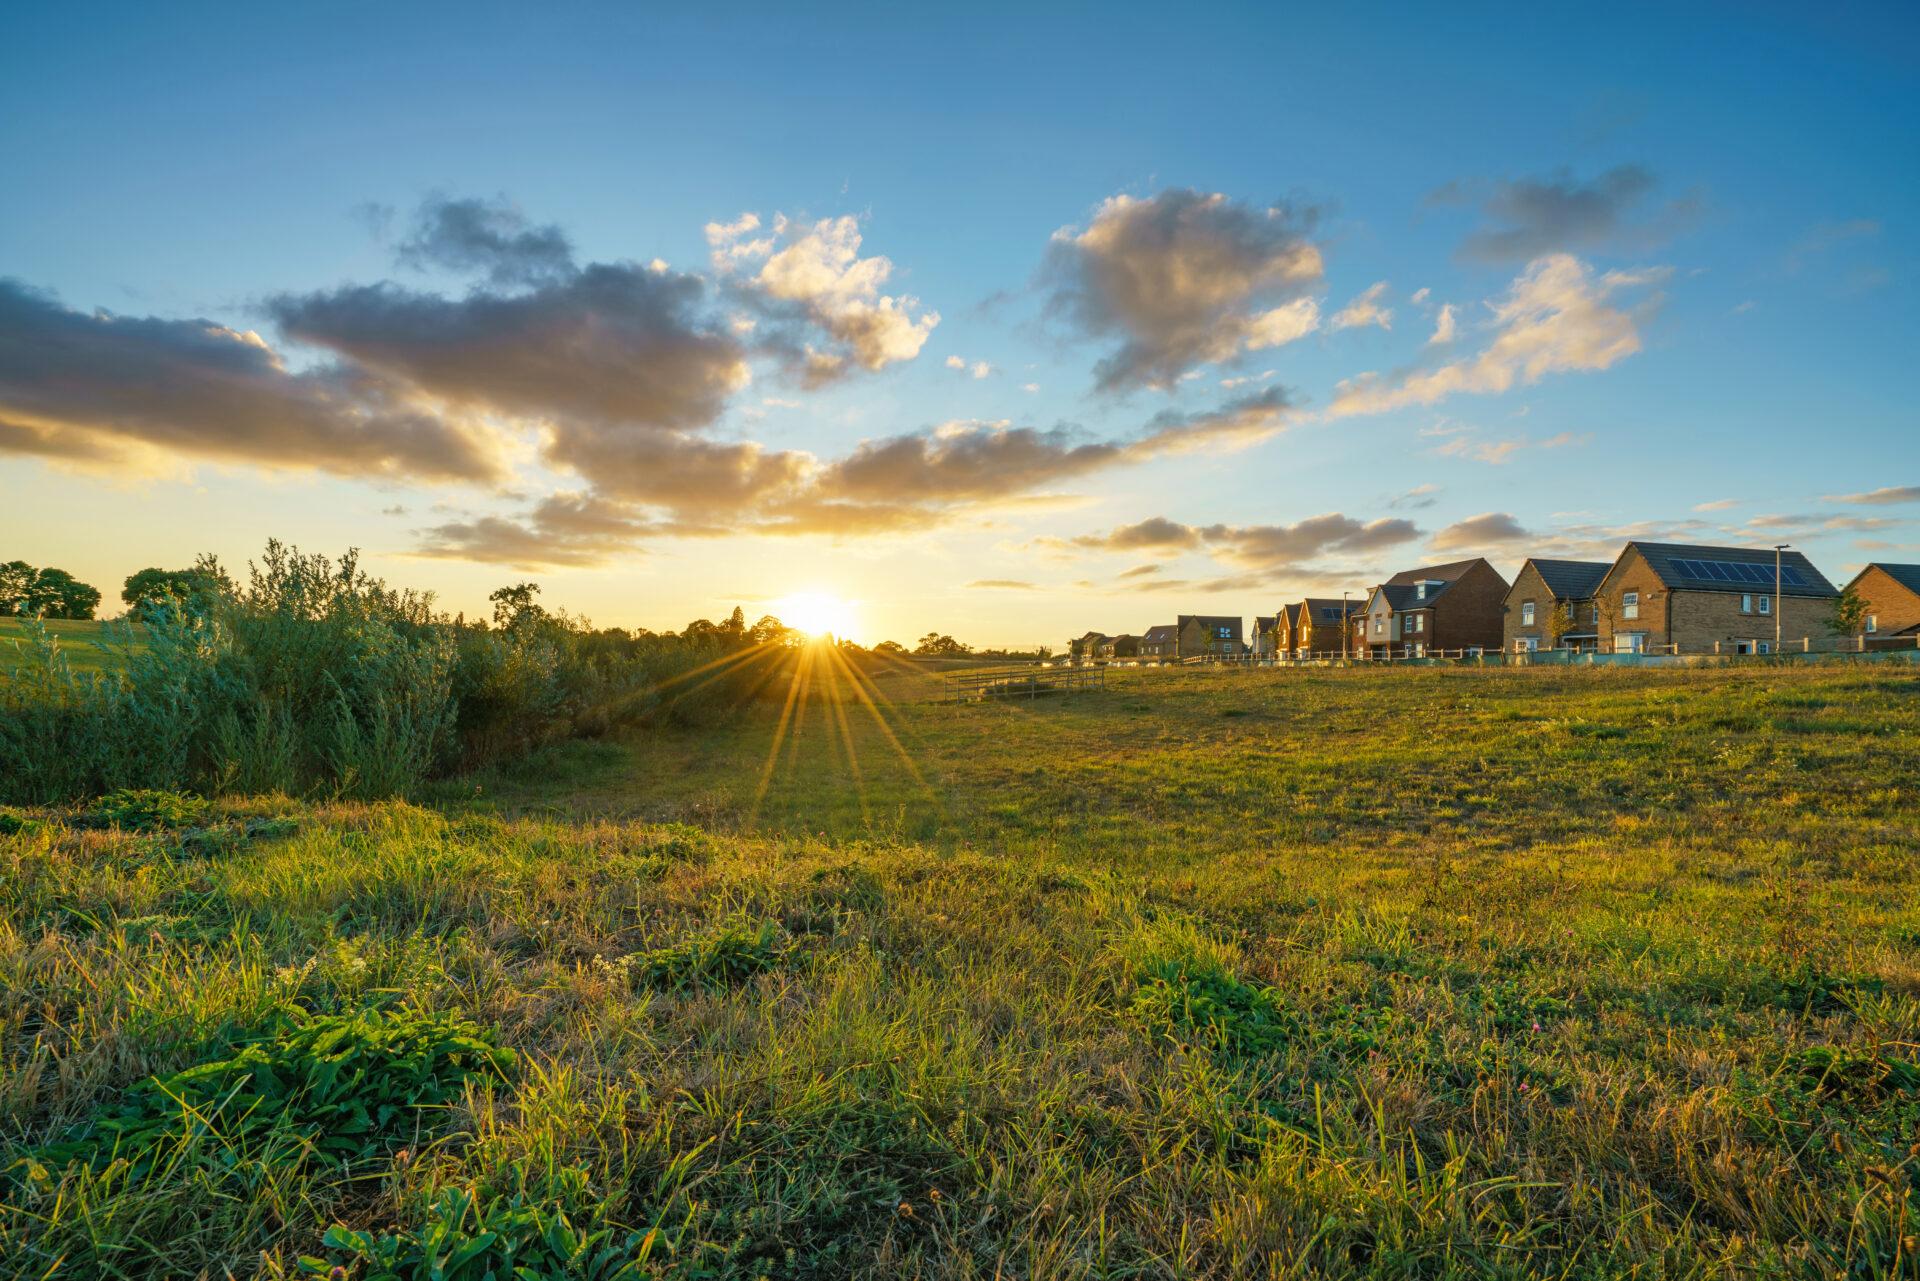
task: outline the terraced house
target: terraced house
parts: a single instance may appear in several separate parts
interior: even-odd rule
[[[1838,591],[1801,553],[1789,550],[1779,551],[1776,598],[1776,549],[1629,542],[1595,591],[1600,649],[1617,652],[1764,654],[1774,652],[1777,634],[1781,647],[1833,647],[1833,637],[1827,626]]]
[[[1593,596],[1611,567],[1611,563],[1530,557],[1523,565],[1504,601],[1504,648],[1507,652],[1552,649],[1590,650],[1598,645],[1597,611]]]
[[[1503,607],[1510,584],[1482,557],[1401,572],[1373,589],[1355,620],[1355,655],[1364,658],[1424,657],[1435,652],[1497,651],[1503,643]]]

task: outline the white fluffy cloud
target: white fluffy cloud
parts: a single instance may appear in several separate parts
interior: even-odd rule
[[[1340,383],[1328,411],[1332,417],[1377,413],[1412,405],[1432,405],[1454,394],[1499,394],[1518,384],[1533,384],[1550,373],[1603,370],[1641,349],[1639,322],[1652,299],[1631,310],[1614,305],[1619,294],[1660,283],[1667,275],[1664,269],[1596,274],[1583,262],[1567,254],[1538,258],[1518,277],[1505,295],[1488,303],[1496,334],[1482,352],[1460,360],[1391,377],[1370,372]]]
[[[1335,330],[1357,327],[1377,326],[1383,329],[1390,329],[1394,311],[1379,304],[1388,286],[1386,281],[1380,281],[1369,287],[1333,316],[1330,327]]]

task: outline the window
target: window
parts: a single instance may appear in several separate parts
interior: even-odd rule
[[[1530,653],[1538,651],[1538,637],[1526,637],[1524,640],[1525,650]]]
[[[1424,633],[1425,614],[1416,614],[1411,616],[1409,623],[1409,630],[1415,633]]]
[[[1759,613],[1762,615],[1770,615],[1772,612],[1772,598],[1767,596],[1761,596],[1758,601],[1759,607]]]
[[[1740,609],[1743,614],[1751,614],[1753,611],[1753,598],[1752,594],[1744,593],[1741,596],[1741,604]]]
[[[1877,632],[1877,615],[1870,614],[1865,617],[1864,624],[1864,630],[1868,633],[1873,633]]]
[[[1623,617],[1636,620],[1639,616],[1639,594],[1635,592],[1624,592],[1622,599],[1622,609]]]
[[[1535,602],[1527,601],[1522,603],[1522,625],[1532,627],[1535,622]]]
[[[1763,640],[1757,643],[1757,652],[1763,655],[1771,653],[1771,643]]]
[[[1385,623],[1383,618],[1377,616],[1374,620],[1373,628],[1375,636],[1384,634]]]
[[[1417,598],[1425,601],[1427,593],[1425,581],[1420,581],[1416,586]]]

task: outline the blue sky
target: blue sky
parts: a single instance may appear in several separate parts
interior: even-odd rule
[[[1869,559],[1920,561],[1919,452],[1907,369],[1920,332],[1912,290],[1920,183],[1920,12],[1909,6],[1433,10],[971,6],[948,14],[734,7],[703,16],[466,5],[305,9],[66,7],[9,17],[0,50],[0,275],[16,282],[0,340],[0,556],[64,565],[101,584],[208,549],[238,563],[274,534],[320,550],[362,545],[379,571],[475,610],[492,585],[528,577],[602,624],[666,626],[807,590],[855,599],[865,639],[942,629],[982,642],[1031,643],[1090,628],[1138,630],[1176,612],[1269,613],[1283,599],[1471,553],[1512,571],[1529,552],[1600,556],[1627,536],[1801,545],[1834,577]],[[460,344],[486,300],[540,297],[620,336],[608,359],[573,368],[578,343],[556,344],[526,376]],[[632,264],[619,303],[592,302],[593,264]],[[1263,346],[1257,321],[1285,309],[1311,328]],[[403,295],[435,333],[396,335],[391,305]],[[1227,272],[1178,306],[1193,261]],[[40,356],[49,326],[68,344],[64,376]],[[705,229],[753,212],[760,226],[717,241]],[[231,359],[263,355],[233,390]],[[165,409],[142,390],[178,379]],[[229,330],[208,350],[193,320]],[[505,260],[559,242],[564,257]]]

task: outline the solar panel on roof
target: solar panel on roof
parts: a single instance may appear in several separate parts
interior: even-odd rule
[[[1764,563],[1748,562],[1708,561],[1686,558],[1675,558],[1669,562],[1676,574],[1695,581],[1710,583],[1718,582],[1758,586],[1772,586],[1775,580],[1775,567]],[[1777,570],[1782,587],[1808,587],[1808,580],[1796,567],[1782,563]]]

